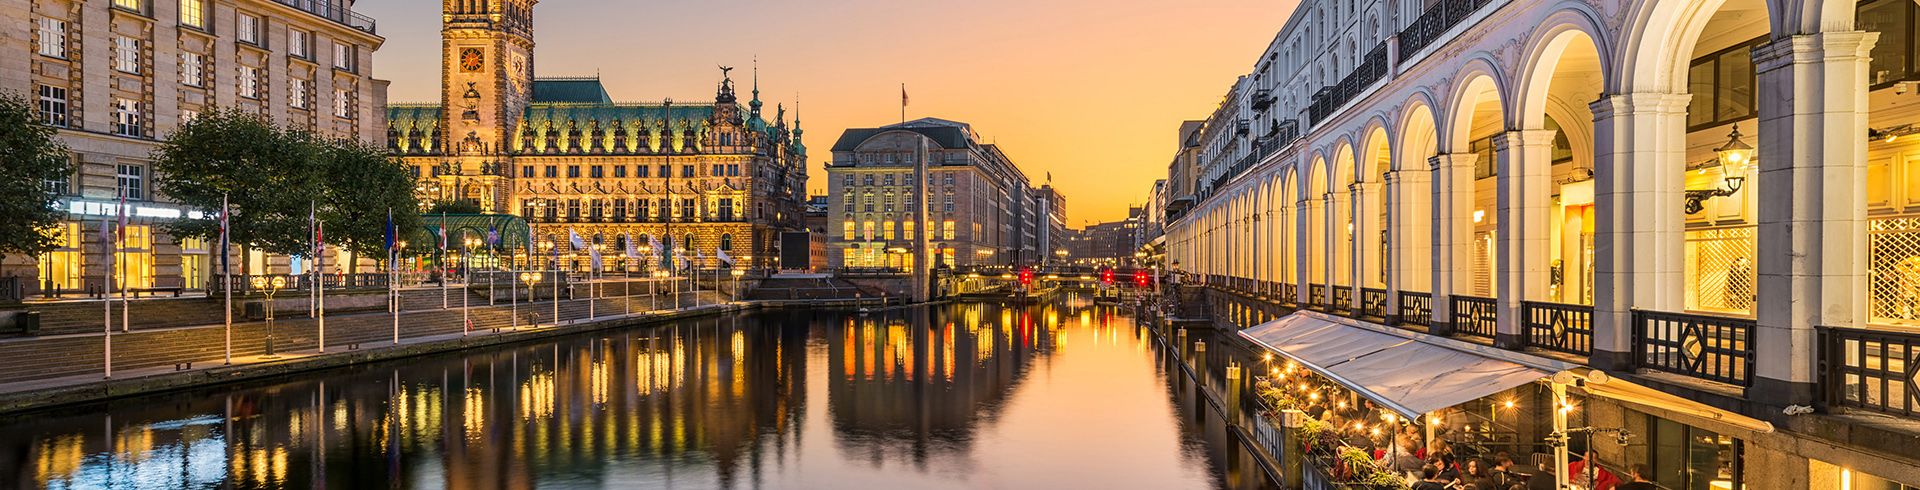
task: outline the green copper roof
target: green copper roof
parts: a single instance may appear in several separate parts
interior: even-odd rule
[[[571,78],[537,79],[533,82],[532,101],[536,103],[611,103],[612,100],[597,77],[591,78]]]

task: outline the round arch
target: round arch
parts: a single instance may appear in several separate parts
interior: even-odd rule
[[[1505,104],[1508,85],[1498,70],[1490,61],[1483,57],[1476,57],[1467,61],[1463,67],[1457,84],[1452,88],[1445,116],[1439,119],[1440,151],[1447,153],[1462,153],[1468,150],[1477,126],[1482,127],[1491,124],[1496,132],[1507,128]],[[1483,121],[1481,116],[1491,116]]]

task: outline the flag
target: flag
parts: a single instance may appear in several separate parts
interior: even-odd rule
[[[228,196],[223,193],[222,206],[220,214],[219,228],[221,244],[221,267],[223,276],[230,276],[230,243],[229,220],[230,209],[228,203]]]
[[[487,244],[491,247],[497,247],[500,237],[496,226],[490,225],[487,237]]]
[[[635,259],[640,258],[635,242],[630,235],[623,235],[626,237],[625,244],[625,256],[630,259]]]
[[[391,253],[396,248],[397,232],[390,208],[387,214],[387,219],[385,231],[385,245],[387,250]]]
[[[106,252],[105,261],[110,267],[116,259],[115,254],[115,236],[114,223],[103,218],[101,224],[100,233],[100,237],[103,249]]]
[[[735,263],[732,257],[729,256],[724,249],[716,251],[716,259],[728,266],[732,266]]]
[[[569,227],[569,238],[570,244],[573,250],[580,250],[588,248],[584,240],[576,231]]]
[[[597,248],[589,248],[590,264],[591,268],[590,271],[596,272],[602,270],[602,256],[600,252]]]
[[[901,85],[901,91],[902,105],[903,107],[909,105],[909,98],[908,93],[905,87],[904,82]]]

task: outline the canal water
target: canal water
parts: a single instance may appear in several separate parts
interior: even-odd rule
[[[853,488],[1131,488],[1164,489],[1259,487],[1265,482],[1247,482],[1215,415],[1147,327],[1136,324],[1128,307],[1098,306],[1071,297],[1060,302],[1021,306],[969,303],[861,314],[823,311],[763,312],[581,334],[539,342],[316,372],[288,379],[136,398],[0,419],[0,488]]]

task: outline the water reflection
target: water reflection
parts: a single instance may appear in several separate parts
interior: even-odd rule
[[[0,421],[0,469],[0,486],[63,488],[358,488],[403,487],[842,488],[879,485],[921,488],[1057,487],[1204,488],[1220,480],[1202,445],[1180,425],[1164,373],[1142,331],[1113,311],[1076,302],[1022,307],[964,304],[863,315],[814,312],[769,313],[582,335],[555,341],[316,373],[307,379],[143,398]]]

